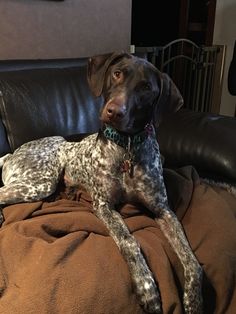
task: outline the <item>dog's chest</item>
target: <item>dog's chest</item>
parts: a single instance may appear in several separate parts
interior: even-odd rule
[[[128,199],[133,197],[140,190],[145,188],[154,189],[159,182],[160,164],[159,151],[154,142],[148,141],[140,147],[128,151],[120,146],[111,141],[103,141],[93,135],[78,143],[67,143],[65,149],[68,162],[65,168],[65,174],[71,185],[83,184],[91,193],[98,190],[112,198],[117,195]]]

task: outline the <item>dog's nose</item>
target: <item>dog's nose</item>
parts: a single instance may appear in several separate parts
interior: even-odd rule
[[[116,105],[110,104],[109,105],[107,108],[107,114],[108,118],[113,119],[122,119],[124,117],[125,113],[125,112],[124,108],[117,107]]]
[[[126,112],[126,106],[125,106],[123,101],[120,99],[115,98],[110,101],[109,101],[107,105],[106,112],[107,117],[111,120],[120,120],[125,116]]]

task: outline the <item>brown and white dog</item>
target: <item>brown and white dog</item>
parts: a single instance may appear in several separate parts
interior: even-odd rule
[[[166,75],[161,73],[150,63],[145,60],[126,53],[115,53],[99,56],[90,59],[88,65],[88,81],[92,91],[97,96],[103,95],[104,101],[104,106],[100,116],[102,124],[100,132],[92,135],[79,142],[74,143],[68,142],[61,137],[49,137],[24,144],[11,155],[4,157],[0,160],[3,164],[2,178],[4,185],[0,190],[0,204],[5,205],[20,202],[29,202],[43,199],[55,191],[60,177],[64,170],[68,182],[72,185],[82,184],[91,193],[95,213],[105,224],[127,263],[138,299],[148,313],[162,313],[161,294],[158,290],[158,284],[155,280],[141,252],[139,244],[129,231],[116,208],[120,203],[136,201],[142,202],[155,216],[157,224],[163,232],[182,264],[185,277],[185,288],[183,296],[183,305],[185,313],[197,314],[202,313],[201,278],[202,270],[188,243],[181,225],[169,207],[166,190],[163,179],[161,157],[155,133],[155,129],[163,115],[177,110],[182,104],[182,98],[174,84]]]

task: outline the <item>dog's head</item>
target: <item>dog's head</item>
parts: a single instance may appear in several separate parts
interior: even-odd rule
[[[164,115],[178,110],[183,105],[183,99],[175,85],[168,75],[162,73],[150,63],[144,59],[136,57],[127,53],[114,53],[94,57],[89,59],[88,68],[88,80],[91,90],[96,97],[102,95],[104,98],[104,106],[100,117],[102,122],[112,126],[122,132],[133,134],[143,130],[147,123],[153,122],[156,128]]]

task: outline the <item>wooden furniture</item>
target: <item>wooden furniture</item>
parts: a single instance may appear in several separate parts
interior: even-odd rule
[[[145,0],[134,0],[132,4],[132,28],[131,41],[134,46],[162,46],[178,38],[185,38],[194,42],[198,45],[212,45],[215,17],[216,0],[164,0],[156,2],[155,0],[143,1]]]

